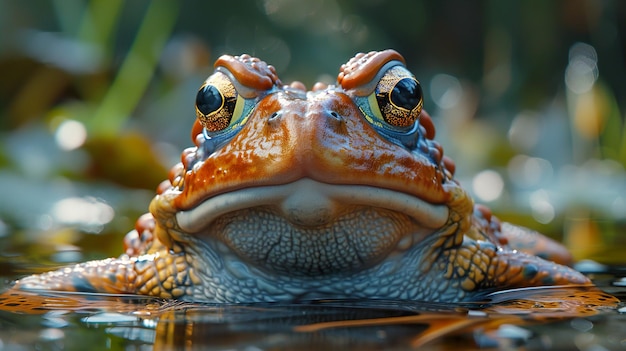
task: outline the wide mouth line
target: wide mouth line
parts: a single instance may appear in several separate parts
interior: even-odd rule
[[[310,206],[311,196],[317,199],[324,199],[328,203],[339,207],[344,206],[356,205],[377,207],[405,214],[414,219],[421,227],[436,229],[444,226],[447,221],[449,213],[448,207],[443,204],[433,204],[412,195],[388,189],[365,185],[351,185],[323,183],[309,178],[303,178],[293,182],[277,185],[251,187],[217,195],[207,199],[194,208],[176,213],[176,218],[179,228],[188,233],[196,233],[202,231],[216,219],[225,214],[239,210],[261,206],[272,206],[287,202],[292,206],[297,206],[300,201],[303,207]]]

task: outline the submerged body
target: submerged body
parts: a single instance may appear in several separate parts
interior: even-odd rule
[[[194,301],[223,302],[293,301],[299,299],[334,298],[398,299],[449,302],[469,301],[501,289],[531,286],[591,283],[586,277],[565,265],[571,260],[565,248],[539,234],[496,220],[487,208],[475,204],[454,178],[454,165],[434,139],[435,129],[423,107],[420,84],[405,67],[403,58],[393,50],[358,55],[340,68],[337,87],[317,83],[312,91],[305,91],[300,83],[283,86],[272,67],[251,56],[223,56],[215,63],[216,71],[201,88],[196,99],[197,120],[191,131],[195,146],[184,151],[150,205],[150,213],[138,219],[136,229],[125,237],[126,253],[118,258],[88,262],[52,272],[26,277],[16,282],[16,288],[141,294]],[[515,250],[526,246],[531,253]]]

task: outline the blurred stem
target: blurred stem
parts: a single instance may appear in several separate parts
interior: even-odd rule
[[[60,27],[67,37],[72,38],[76,37],[83,42],[101,45],[103,50],[105,49],[104,45],[109,41],[113,32],[114,25],[119,18],[119,13],[123,4],[123,0],[92,0],[87,7],[85,0],[57,0],[53,2],[55,11]]]
[[[109,46],[112,44],[111,39],[114,28],[119,18],[119,14],[123,4],[122,0],[93,0],[82,18],[82,22],[78,36],[80,40],[98,45],[102,50],[103,53],[110,53],[114,50],[109,50]]]
[[[622,122],[622,144],[620,148],[619,149],[619,160],[626,169],[626,123]],[[626,120],[626,116],[625,115],[624,120]]]
[[[74,37],[78,31],[79,27],[79,22],[83,15],[85,8],[85,2],[82,0],[55,0],[53,3],[55,13],[62,31],[69,37]]]
[[[601,80],[597,83],[597,93],[602,115],[606,120],[600,139],[602,150],[602,156],[605,158],[610,158],[619,162],[626,167],[626,125],[622,120],[618,103],[609,87],[605,85]]]
[[[177,14],[176,2],[166,0],[151,2],[131,48],[124,61],[118,73],[99,107],[92,118],[86,122],[90,135],[111,136],[117,134],[122,126],[132,113],[146,89],[158,62],[159,56],[173,27]]]

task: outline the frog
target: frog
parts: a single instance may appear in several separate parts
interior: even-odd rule
[[[274,67],[251,55],[221,56],[215,62],[214,71],[199,88],[195,102],[196,118],[191,129],[192,146],[185,149],[165,180],[158,187],[147,214],[141,216],[124,240],[124,253],[118,257],[85,262],[44,273],[27,276],[14,282],[13,289],[69,291],[144,295],[195,302],[222,303],[243,303],[338,299],[379,299],[451,303],[480,300],[490,293],[517,288],[566,285],[593,286],[588,277],[570,267],[572,258],[567,249],[556,241],[530,229],[500,221],[488,207],[476,203],[455,177],[456,165],[435,139],[435,122],[425,109],[421,82],[410,72],[403,56],[393,49],[360,53],[341,66],[335,84],[315,83],[309,91],[301,81],[283,85]]]

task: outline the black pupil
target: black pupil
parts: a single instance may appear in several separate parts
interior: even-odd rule
[[[418,105],[422,98],[422,94],[420,86],[416,80],[409,78],[404,78],[397,83],[391,92],[390,99],[393,104],[400,107],[410,110],[414,109]]]
[[[215,86],[211,85],[205,85],[198,93],[196,99],[196,105],[199,111],[205,115],[207,115],[218,110],[223,104],[222,97],[219,91]]]

